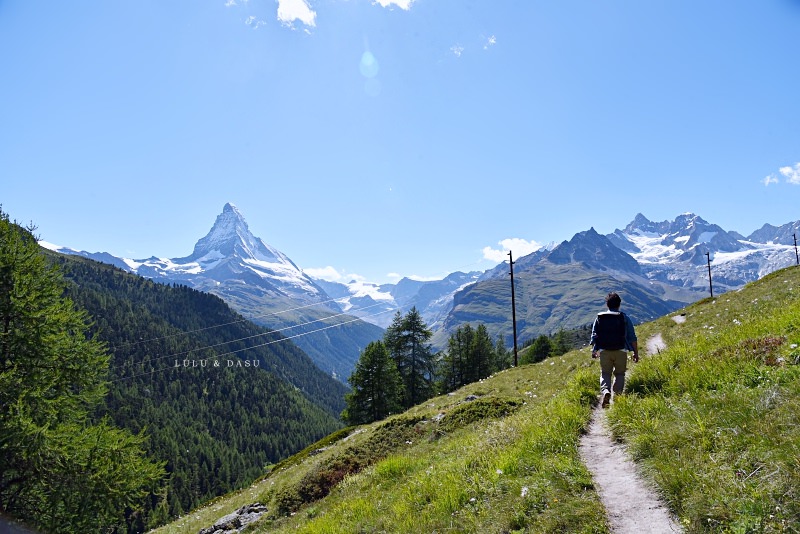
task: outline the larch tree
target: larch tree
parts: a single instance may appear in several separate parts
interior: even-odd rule
[[[484,324],[479,324],[475,330],[470,349],[470,364],[471,378],[473,382],[490,376],[496,370],[493,365],[494,355],[494,350],[491,339]]]
[[[384,341],[392,357],[395,361],[404,386],[404,392],[403,407],[408,408],[428,399],[433,394],[435,369],[434,355],[431,347],[428,342],[432,336],[432,331],[428,328],[417,309],[414,307],[404,316],[398,311],[384,335]]]
[[[460,387],[487,377],[499,369],[498,358],[485,325],[481,324],[474,330],[468,323],[458,327],[449,339],[448,348],[439,365],[439,387],[442,392],[450,392]]]
[[[32,232],[10,221],[8,216],[0,209],[0,508],[31,521],[49,532],[94,532],[124,524],[126,511],[135,510],[163,476],[162,466],[147,459],[141,449],[144,438],[115,428],[106,421],[92,421],[91,414],[105,394],[109,358],[102,344],[88,336],[89,317],[64,296],[65,283],[59,270],[48,263]]]
[[[362,353],[353,373],[348,380],[353,390],[345,396],[347,406],[342,415],[342,419],[349,424],[361,424],[376,421],[400,410],[402,397],[402,381],[395,362],[390,355],[384,343],[380,341],[376,341],[369,344]]]
[[[512,367],[512,354],[506,347],[502,335],[498,335],[496,341],[494,351],[494,367],[495,371],[503,370]]]

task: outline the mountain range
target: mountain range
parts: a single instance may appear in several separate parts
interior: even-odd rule
[[[434,347],[445,348],[449,335],[463,323],[484,323],[492,337],[502,337],[509,347],[512,343],[511,296],[508,263],[502,263],[484,272],[453,273],[438,281],[419,281],[405,278],[394,284],[372,284],[354,280],[347,284],[325,281],[308,276],[284,254],[252,235],[240,210],[228,202],[207,235],[198,241],[190,257],[168,259],[152,257],[142,260],[118,258],[106,253],[89,253],[48,244],[44,245],[59,252],[86,256],[160,282],[181,284],[218,295],[245,317],[276,330],[295,341],[322,369],[344,380],[349,376],[362,349],[371,341],[378,339],[395,314],[416,307],[434,333]],[[637,322],[656,317],[705,297],[712,288],[715,294],[729,291],[797,261],[794,238],[800,229],[800,220],[776,227],[768,224],[746,237],[713,224],[690,212],[669,221],[653,222],[640,213],[627,226],[604,236],[592,228],[558,244],[551,244],[515,260],[517,334],[520,339],[586,326],[603,306],[603,295],[613,289],[623,295],[623,307]],[[708,260],[711,267],[711,288],[709,282]]]

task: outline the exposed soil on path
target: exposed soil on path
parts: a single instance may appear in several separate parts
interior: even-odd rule
[[[642,476],[627,452],[623,444],[615,442],[606,426],[606,410],[598,407],[593,413],[588,433],[581,438],[579,449],[583,461],[592,474],[598,492],[607,514],[611,532],[615,534],[640,534],[644,533],[663,534],[683,531],[671,515],[667,507],[650,485]],[[647,353],[654,354],[667,347],[660,333],[647,340]]]
[[[597,407],[594,412],[588,433],[581,439],[580,448],[581,457],[592,474],[594,482],[607,514],[611,532],[615,534],[640,534],[644,533],[661,534],[682,532],[680,526],[672,517],[667,507],[641,475],[622,444],[613,441],[610,432],[605,428],[606,410]]]
[[[651,337],[646,341],[646,349],[648,354],[656,354],[667,348],[667,346],[665,342],[661,333],[657,333]]]

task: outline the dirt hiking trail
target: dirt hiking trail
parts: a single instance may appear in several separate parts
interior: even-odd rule
[[[600,497],[606,511],[612,534],[641,534],[645,533],[660,534],[683,532],[677,522],[673,520],[669,510],[639,473],[635,464],[630,458],[623,445],[614,441],[605,425],[606,411],[600,407],[594,410],[588,433],[582,437],[579,448],[582,459],[592,475]]]
[[[615,534],[665,534],[682,532],[681,528],[672,516],[665,503],[661,500],[648,482],[642,477],[623,444],[614,441],[606,425],[606,410],[599,407],[594,410],[588,433],[581,438],[579,450],[582,459],[592,475],[601,500],[606,510],[611,532]],[[648,353],[653,354],[667,347],[659,334],[647,341]]]

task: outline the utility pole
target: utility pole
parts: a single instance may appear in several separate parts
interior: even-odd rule
[[[711,274],[710,253],[706,251],[705,255],[707,256],[708,268],[709,285],[710,293],[711,298],[713,298],[713,290]]]
[[[518,357],[517,334],[516,318],[515,305],[515,291],[514,287],[513,262],[512,252],[510,250],[508,254],[509,256],[511,283],[512,311],[513,336],[514,346],[514,366],[517,367],[518,365]]]
[[[800,265],[800,255],[798,255],[798,253],[797,238],[796,233],[793,234],[794,240],[794,246],[796,255],[796,259],[797,265]]]

